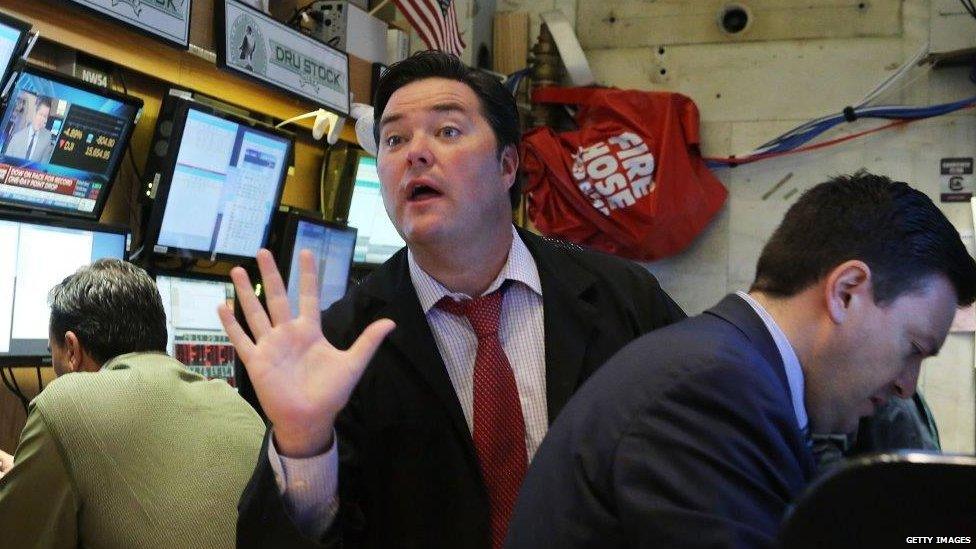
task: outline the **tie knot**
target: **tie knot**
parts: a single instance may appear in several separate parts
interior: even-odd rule
[[[474,299],[457,301],[447,295],[437,302],[436,307],[456,316],[463,316],[467,318],[478,337],[497,333],[498,329],[503,295],[501,288],[491,293]]]

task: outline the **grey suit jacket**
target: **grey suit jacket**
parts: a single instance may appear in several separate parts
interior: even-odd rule
[[[38,130],[33,149],[28,159],[28,148],[30,144],[30,138],[32,126],[28,125],[11,135],[10,139],[4,152],[5,155],[40,162],[48,162],[54,147],[52,132],[45,128]]]

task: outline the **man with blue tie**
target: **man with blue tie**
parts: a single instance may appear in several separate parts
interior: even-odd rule
[[[540,447],[522,486],[506,545],[510,549],[652,547],[773,547],[783,514],[815,474],[810,433],[849,433],[891,397],[907,399],[913,395],[922,359],[939,353],[957,307],[976,300],[976,267],[954,226],[926,195],[904,183],[862,172],[834,178],[807,191],[791,208],[759,256],[755,280],[748,292],[736,292],[703,314],[647,334],[625,347],[589,379],[562,411]]]
[[[34,114],[30,123],[12,135],[4,152],[6,156],[15,157],[38,162],[48,162],[54,147],[53,134],[46,127],[52,107],[52,101],[46,97],[38,97],[35,103]]]

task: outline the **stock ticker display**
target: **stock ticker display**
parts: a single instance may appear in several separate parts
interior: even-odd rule
[[[234,299],[234,285],[228,280],[211,280],[159,274],[156,281],[162,300],[167,319],[167,352],[182,363],[190,370],[198,373],[209,379],[222,379],[235,387],[234,364],[236,355],[233,347],[220,322],[217,312],[218,306],[224,303],[232,304]]]

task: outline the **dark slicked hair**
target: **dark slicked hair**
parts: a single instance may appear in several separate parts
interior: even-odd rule
[[[101,259],[67,277],[49,292],[49,302],[51,307],[50,333],[59,345],[63,345],[65,332],[72,331],[95,361],[101,364],[119,355],[134,352],[158,351],[165,352],[167,340],[166,318],[160,295],[154,282],[143,269],[130,263],[115,259]]]
[[[976,263],[968,253],[956,229],[928,196],[902,182],[894,182],[885,177],[861,171],[852,175],[838,176],[805,192],[791,208],[764,248],[758,262],[756,277],[751,289],[781,297],[791,296],[807,288],[828,274],[833,268],[847,260],[861,260],[871,268],[873,296],[877,304],[888,304],[907,292],[915,290],[931,275],[942,274],[954,285],[959,305],[967,305],[976,300]]]
[[[468,86],[479,99],[482,114],[486,119],[494,134],[499,158],[505,147],[511,145],[517,149],[521,141],[521,131],[517,106],[513,95],[494,77],[484,72],[467,67],[456,56],[438,51],[422,51],[390,66],[388,70],[379,80],[374,98],[374,139],[380,144],[380,120],[390,98],[397,90],[416,81],[432,78],[441,78],[458,81]],[[516,207],[521,197],[521,185],[517,177],[509,191],[512,208]]]

